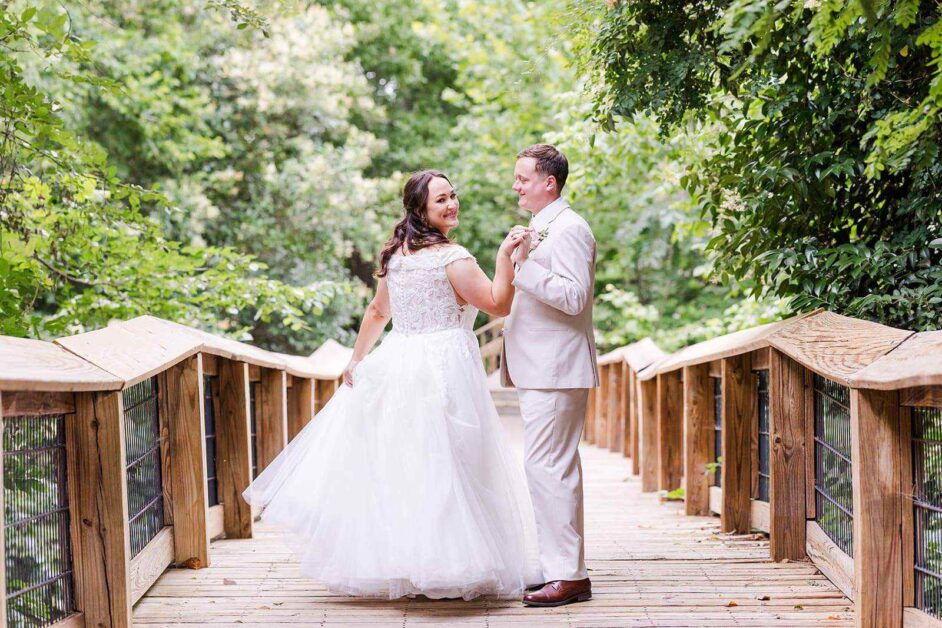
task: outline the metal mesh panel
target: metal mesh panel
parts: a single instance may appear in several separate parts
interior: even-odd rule
[[[712,377],[714,394],[714,451],[716,466],[714,474],[714,485],[721,488],[721,466],[719,463],[722,457],[722,379]]]
[[[769,422],[769,370],[760,370],[756,372],[757,382],[757,396],[758,406],[757,410],[758,430],[758,493],[757,500],[769,502],[770,470],[769,472],[770,458]]]
[[[74,599],[65,441],[65,415],[29,415],[6,418],[3,429],[4,507],[7,622],[9,626],[46,626],[63,619],[74,611]]]
[[[253,480],[257,476],[258,466],[257,437],[257,388],[258,382],[250,382],[250,401],[249,405],[250,421],[251,447],[251,472]]]
[[[853,512],[850,401],[850,392],[848,388],[815,374],[814,379],[814,433],[816,521],[832,541],[848,555],[853,557]]]
[[[220,504],[216,468],[216,435],[213,394],[218,382],[218,377],[210,376],[204,376],[204,395],[203,399],[204,405],[205,447],[206,454],[207,486],[208,503],[210,507]]]
[[[915,569],[915,606],[937,617],[942,617],[942,407],[928,408],[913,408],[912,413],[914,501]]]
[[[127,471],[127,492],[131,556],[137,555],[164,526],[164,518],[161,467],[161,442],[159,421],[157,377],[153,377],[123,390]]]

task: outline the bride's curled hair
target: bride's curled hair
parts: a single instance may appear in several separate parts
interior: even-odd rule
[[[427,217],[427,204],[429,193],[429,183],[436,178],[442,178],[451,183],[444,173],[434,170],[423,170],[412,175],[403,187],[402,200],[405,215],[395,226],[391,237],[384,246],[380,256],[380,266],[374,275],[378,277],[386,276],[388,263],[393,254],[402,247],[411,253],[426,247],[449,243],[449,239],[437,229],[428,224]]]

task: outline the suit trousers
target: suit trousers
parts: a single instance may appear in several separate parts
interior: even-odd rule
[[[544,581],[565,580],[580,580],[587,577],[585,562],[583,489],[582,468],[578,448],[584,424],[589,389],[517,389],[524,426],[525,468],[536,520],[540,560]]]

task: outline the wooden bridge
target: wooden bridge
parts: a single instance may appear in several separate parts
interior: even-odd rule
[[[331,342],[307,357],[276,354],[148,316],[52,342],[0,338],[0,394],[4,440],[5,555],[0,574],[7,588],[5,622],[11,625],[127,626],[131,624],[306,625],[350,624],[652,626],[942,625],[942,549],[942,331],[916,334],[821,312],[714,339],[665,356],[649,339],[601,356],[602,385],[592,396],[582,448],[586,475],[587,560],[594,586],[593,601],[554,609],[526,609],[517,600],[367,600],[336,596],[302,577],[277,532],[260,523],[238,494],[335,391],[349,351]],[[511,391],[494,390],[507,426],[519,444],[519,417]],[[499,322],[479,333],[486,364],[492,369]]]

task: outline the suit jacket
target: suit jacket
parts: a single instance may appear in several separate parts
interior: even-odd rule
[[[584,219],[567,206],[547,227],[546,236],[519,267],[513,282],[516,290],[509,316],[505,319],[501,360],[501,380],[503,385],[531,389],[557,389],[592,388],[599,385],[592,317],[596,252],[596,243],[590,227]]]

